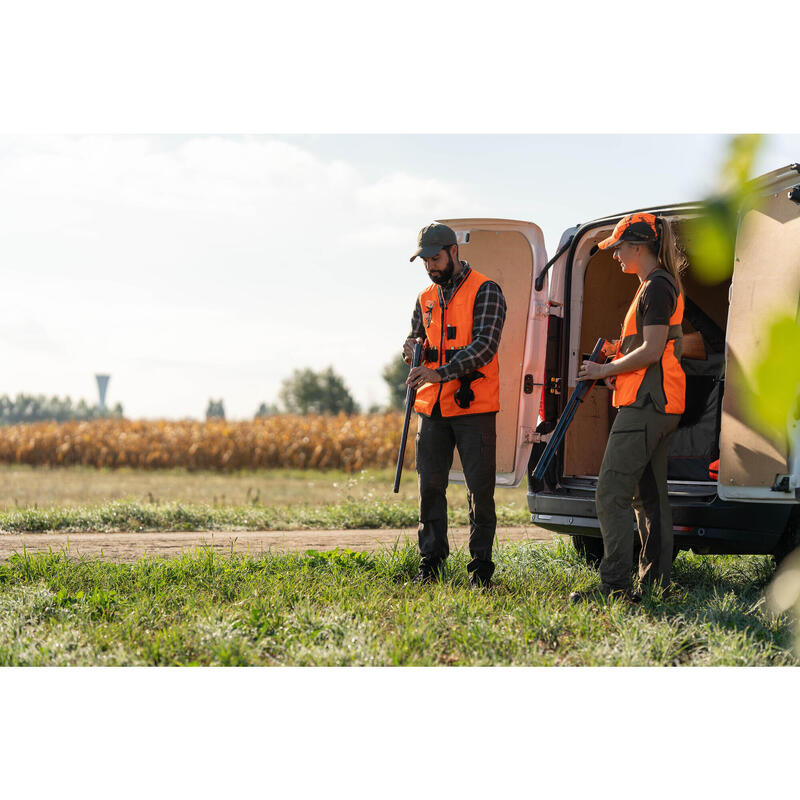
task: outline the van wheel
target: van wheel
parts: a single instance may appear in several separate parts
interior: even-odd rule
[[[589,565],[596,568],[599,564],[603,557],[604,551],[602,538],[582,535],[572,535],[572,542],[577,553],[584,558]]]
[[[800,546],[800,526],[790,523],[780,540],[776,548],[772,553],[776,563],[776,567],[780,566],[781,562],[794,550]]]
[[[604,550],[602,538],[582,535],[571,535],[573,545],[577,553],[583,557],[589,565],[595,568],[599,566],[604,554]],[[638,564],[641,544],[639,537],[634,535],[632,561],[632,567],[636,568]],[[676,546],[673,550],[673,563],[679,550]]]

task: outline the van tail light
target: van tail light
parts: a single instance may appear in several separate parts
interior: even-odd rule
[[[542,390],[539,411],[539,416],[542,422],[546,421],[545,410],[545,390],[543,386]]]
[[[719,475],[719,458],[713,462],[709,464],[709,479],[714,481],[718,481]]]

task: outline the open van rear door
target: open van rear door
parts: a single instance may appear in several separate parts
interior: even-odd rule
[[[538,293],[534,286],[535,277],[547,262],[542,230],[531,222],[477,218],[468,219],[439,220],[455,230],[458,238],[460,258],[469,262],[474,269],[497,282],[502,289],[507,305],[507,314],[498,354],[500,370],[500,411],[497,417],[497,485],[509,487],[518,486],[525,474],[535,433],[543,383],[548,316],[548,281]],[[463,473],[457,452],[450,480],[463,481]]]
[[[729,500],[796,502],[796,490],[800,485],[797,426],[785,437],[771,436],[753,428],[744,411],[743,388],[751,383],[756,365],[767,344],[768,323],[775,315],[787,313],[797,318],[800,307],[800,205],[791,189],[800,183],[797,164],[767,174],[753,181],[752,203],[742,211],[737,239],[726,340],[726,383],[722,406],[720,444],[719,497]]]

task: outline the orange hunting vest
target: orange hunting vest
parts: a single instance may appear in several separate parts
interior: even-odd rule
[[[458,287],[447,305],[443,305],[440,287],[433,283],[418,296],[426,335],[426,366],[433,369],[448,362],[457,350],[464,348],[472,342],[474,301],[480,287],[490,279],[472,269],[469,274]],[[495,412],[499,410],[499,375],[498,358],[496,353],[491,361],[474,372],[462,377],[441,383],[425,383],[417,390],[414,410],[429,416],[438,400],[442,417],[480,413]]]
[[[642,326],[639,310],[639,300],[646,285],[656,277],[667,279],[677,293],[676,308],[669,320],[668,339],[661,359],[648,367],[617,375],[612,401],[615,407],[644,405],[648,396],[657,410],[663,413],[680,414],[684,412],[686,377],[680,362],[684,300],[672,275],[665,270],[655,269],[640,286],[628,310],[623,324],[620,346],[615,360],[644,344]]]

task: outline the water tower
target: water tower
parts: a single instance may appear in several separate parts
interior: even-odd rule
[[[99,394],[99,413],[101,416],[105,414],[105,399],[108,383],[110,379],[110,375],[96,374],[96,378]]]

